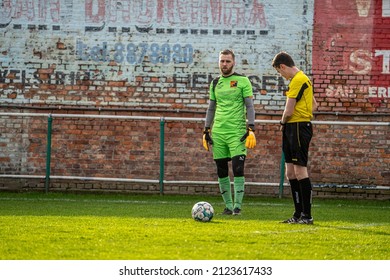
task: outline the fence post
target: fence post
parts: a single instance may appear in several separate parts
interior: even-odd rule
[[[47,139],[47,143],[46,162],[46,167],[45,186],[45,192],[48,193],[50,180],[50,173],[51,167],[50,169],[51,161],[51,143],[52,125],[52,121],[53,119],[51,114],[49,114],[48,119]]]
[[[280,167],[280,174],[279,191],[279,198],[282,198],[283,194],[284,185],[285,169],[285,159],[283,151],[282,153]]]
[[[165,154],[164,150],[165,142],[164,144],[165,138],[165,121],[164,117],[161,117],[160,120],[160,171],[159,178],[160,194],[163,194],[164,190],[164,164],[165,160],[164,158]]]

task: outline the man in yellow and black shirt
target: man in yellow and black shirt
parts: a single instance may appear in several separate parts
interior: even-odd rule
[[[313,88],[310,79],[299,69],[295,65],[294,61],[290,55],[285,52],[280,52],[273,58],[272,65],[276,71],[286,79],[290,81],[287,93],[286,92],[287,100],[280,123],[283,134],[282,146],[286,164],[286,175],[290,183],[293,200],[294,201],[295,211],[292,217],[282,222],[285,223],[290,223],[313,224],[313,218],[311,214],[312,196],[312,187],[307,168],[309,146],[313,133],[311,121],[313,117],[313,111],[317,105],[313,93]]]

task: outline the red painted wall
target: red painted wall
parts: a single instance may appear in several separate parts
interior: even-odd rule
[[[348,0],[342,1],[328,0],[315,2],[313,37],[313,76],[320,105],[319,111],[356,112],[389,113],[390,104],[390,17],[387,7],[389,0]]]

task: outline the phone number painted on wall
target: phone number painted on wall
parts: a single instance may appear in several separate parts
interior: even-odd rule
[[[155,64],[161,63],[164,64],[175,63],[173,64],[182,63],[192,64],[193,60],[193,48],[191,44],[182,45],[180,44],[176,44],[172,45],[167,43],[162,44],[152,43],[151,44],[145,43],[130,43],[126,44],[119,42],[115,44],[111,50],[108,47],[107,42],[103,42],[101,45],[89,46],[80,40],[78,40],[76,44],[76,54],[78,60],[101,62],[114,61],[119,64],[126,63],[133,65],[144,63],[145,57],[149,58],[150,63]]]

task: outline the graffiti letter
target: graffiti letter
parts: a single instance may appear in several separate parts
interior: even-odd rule
[[[249,25],[253,26],[257,26],[256,25],[257,20],[259,23],[259,27],[264,28],[266,27],[266,20],[264,10],[264,5],[257,2],[257,0],[254,0],[253,4],[253,8],[250,15],[249,21]]]
[[[350,61],[351,63],[348,69],[352,71],[356,74],[363,75],[368,74],[371,70],[371,64],[369,60],[371,57],[371,53],[367,50],[359,50],[353,51],[350,56]]]
[[[135,6],[136,11],[135,14],[136,14],[138,18],[137,21],[139,24],[146,25],[150,25],[153,19],[153,8],[152,8],[155,3],[151,3],[155,1],[147,0],[146,1],[138,2],[139,4]]]
[[[86,0],[85,3],[85,14],[86,22],[91,23],[98,23],[104,21],[105,17],[105,0]]]
[[[212,24],[215,25],[219,25],[221,24],[222,6],[222,2],[218,0],[216,1],[210,1],[210,9],[212,17]],[[206,16],[207,14],[208,16],[208,11],[204,11]]]
[[[382,0],[382,17],[390,17],[390,0]]]
[[[1,25],[3,23],[9,22],[11,20],[12,6],[11,0],[4,0],[1,6],[0,11],[0,21]]]
[[[375,52],[375,56],[383,56],[382,70],[382,74],[390,74],[390,50],[376,50]]]
[[[34,2],[33,2],[29,0],[17,0],[15,4],[15,13],[14,17],[18,19],[24,17],[22,16],[26,15],[28,20],[32,20],[35,18],[34,7]]]
[[[386,98],[387,96],[387,89],[384,87],[378,87],[378,98]]]
[[[367,17],[370,9],[371,0],[356,0],[357,9],[358,11],[359,17]]]

